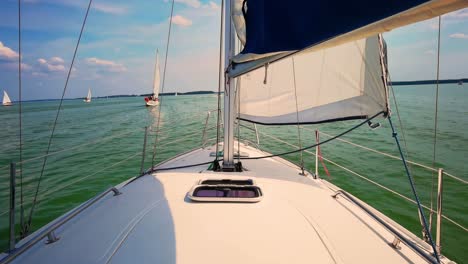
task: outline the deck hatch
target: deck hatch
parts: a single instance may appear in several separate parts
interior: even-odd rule
[[[208,180],[203,180],[199,183],[202,185],[222,185],[220,184],[227,185],[254,185],[254,184],[253,180],[249,179],[245,180],[241,180],[225,179],[206,179]]]
[[[209,179],[205,180],[201,180],[197,185],[193,186],[187,196],[193,201],[202,202],[246,202],[248,203],[260,201],[263,195],[261,189],[257,186],[253,180],[249,179],[244,180],[224,179]]]

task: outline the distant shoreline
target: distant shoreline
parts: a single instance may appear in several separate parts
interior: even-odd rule
[[[438,80],[417,80],[415,81],[400,81],[390,82],[390,84],[395,86],[404,85],[421,85],[436,84]],[[91,97],[99,99],[105,98],[112,98],[135,97],[145,97],[153,94],[143,94],[137,95],[133,94],[131,95],[111,95],[107,96]],[[193,91],[189,92],[177,92],[177,95],[190,95],[211,94],[216,94],[219,92],[211,91]],[[458,83],[461,81],[468,84],[468,78],[463,78],[461,79],[451,79],[439,80],[439,84],[447,84]],[[26,100],[22,102],[31,102],[52,101],[56,101],[61,99],[40,99],[36,100]],[[160,93],[159,96],[175,96],[176,92],[169,92],[167,93]],[[80,97],[78,98],[67,98],[63,100],[71,100],[84,99],[84,97]],[[17,101],[13,101],[14,104]]]
[[[391,85],[419,85],[436,84],[437,82],[437,80],[419,80],[415,81],[400,81],[390,82]],[[443,84],[458,83],[461,81],[464,83],[468,83],[468,78],[465,78],[461,79],[453,79],[439,80],[439,84]]]
[[[113,95],[105,96],[91,97],[94,99],[113,98],[134,97],[144,97],[152,95],[153,94],[141,94],[139,95],[134,94],[130,95]],[[211,94],[216,94],[219,92],[211,91],[193,91],[189,92],[181,93],[183,92],[177,92],[177,95],[190,95]],[[32,102],[51,101],[57,101],[61,99],[38,99],[36,100],[25,100],[22,102]],[[159,96],[174,96],[176,92],[170,92],[168,93],[160,93]],[[86,98],[84,97],[79,97],[77,98],[64,98],[64,102],[66,100],[77,100]],[[17,102],[18,101],[13,101],[13,103]]]

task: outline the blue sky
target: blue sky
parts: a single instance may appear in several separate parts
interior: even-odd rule
[[[164,56],[171,6],[169,0],[94,0],[79,50],[66,97],[71,98],[85,96],[89,87],[93,89],[93,96],[120,94],[138,94],[151,92],[155,51],[159,49],[161,61]],[[88,0],[22,0],[22,30],[23,92],[25,100],[55,98],[60,97]],[[216,90],[219,41],[220,0],[176,0],[166,79],[165,92],[201,90]],[[437,31],[437,19],[431,19],[383,34],[388,43],[390,72],[393,80],[435,79],[436,69]],[[442,19],[441,78],[457,78],[468,77],[468,9],[445,15]],[[0,90],[5,89],[13,100],[17,99],[18,90],[17,71],[18,65],[17,0],[1,0],[0,8]]]

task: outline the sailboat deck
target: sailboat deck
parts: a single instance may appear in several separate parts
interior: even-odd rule
[[[60,240],[46,245],[46,238],[12,261],[16,263],[229,263],[426,263],[426,261],[404,244],[400,243],[400,250],[391,246],[395,236],[344,196],[332,197],[337,188],[326,181],[299,174],[300,170],[293,164],[279,158],[257,160],[247,160],[242,163],[247,170],[240,173],[217,173],[206,170],[207,166],[157,172],[120,185],[121,195],[113,196],[109,194],[55,231]],[[263,198],[258,203],[193,202],[186,196],[190,189],[201,179],[253,179],[262,190]],[[161,168],[204,162],[214,159],[208,155],[215,150],[211,147],[187,153],[163,164]],[[251,156],[263,156],[263,152],[243,145],[241,149]],[[429,246],[409,234],[403,235],[423,247]],[[404,231],[401,227],[386,218],[387,223]],[[27,237],[18,246],[28,241]]]

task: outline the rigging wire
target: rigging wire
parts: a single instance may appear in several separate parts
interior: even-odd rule
[[[432,167],[436,167],[436,150],[437,140],[438,118],[439,91],[440,65],[440,51],[441,29],[441,15],[438,18],[438,35],[437,58],[436,81],[435,107],[434,120],[433,148],[433,152]],[[431,208],[429,216],[429,226],[432,231],[433,208],[434,201],[435,183],[435,173],[433,172],[431,176],[431,183],[430,208]]]
[[[304,147],[294,150],[281,153],[257,157],[245,157],[241,159],[249,160],[252,160],[268,158],[287,155],[290,154],[296,153],[322,145],[342,136],[362,126],[375,118],[380,115],[382,115],[385,113],[382,111],[366,119],[362,122],[354,126],[335,136],[321,142],[305,147]]]
[[[220,36],[219,55],[219,65],[218,84],[217,107],[217,120],[216,141],[215,158],[214,165],[215,163],[213,170],[218,170],[219,168],[218,158],[219,152],[220,126],[221,104],[221,87],[223,84],[223,80],[222,76],[224,75],[222,64],[223,39],[223,34],[224,12],[224,0],[222,0],[221,3],[221,16],[219,36]]]
[[[76,57],[78,49],[82,36],[92,3],[93,0],[89,0],[88,6],[86,12],[81,28],[77,42],[74,51],[73,57],[68,71],[66,80],[57,111],[53,125],[46,152],[39,177],[38,180],[32,205],[30,211],[27,224],[25,227],[25,234],[28,234],[31,226],[32,221],[32,217],[35,207],[36,201],[37,203],[37,198],[44,172],[47,161],[47,156],[50,151],[50,149],[54,135],[60,112],[64,99],[73,67]]]
[[[409,149],[407,144],[406,135],[402,120],[398,106],[397,100],[396,97],[392,83],[391,78],[390,72],[387,71],[386,74],[388,81],[389,85],[388,85],[390,89],[389,89],[392,94],[393,99],[398,119],[398,122],[401,129],[401,131],[404,147],[404,151],[407,158],[409,159],[410,155]],[[428,237],[425,231],[424,224],[422,217],[418,210],[418,216],[422,230],[422,235],[424,240],[428,242]],[[411,173],[412,171],[412,162],[408,162],[408,168]],[[386,50],[386,46],[384,40],[383,42],[383,37],[381,37],[382,41],[382,45]]]
[[[385,113],[382,111],[366,119],[360,123],[354,126],[335,136],[321,142],[305,147],[290,151],[286,152],[268,155],[256,157],[241,157],[240,160],[255,160],[269,158],[282,156],[299,152],[316,147],[329,142],[351,132],[356,129],[362,126],[375,118],[380,115],[382,115]],[[163,168],[159,168],[151,171],[172,170],[194,167],[204,165],[212,163],[213,162],[205,162],[203,163],[192,164],[186,165],[173,167]]]
[[[167,38],[165,56],[163,75],[161,90],[161,93],[165,92],[164,91],[167,66],[168,54],[170,41],[172,22],[173,13],[174,9],[174,0],[172,0],[170,17],[169,22],[168,34]],[[155,140],[153,150],[152,160],[152,164],[151,168],[153,168],[157,151],[157,145],[159,137],[159,134],[160,120],[163,103],[162,97],[161,97],[158,114],[157,121]]]
[[[23,166],[22,162],[23,158],[22,151],[23,153],[22,130],[22,67],[22,47],[21,42],[22,44],[21,37],[21,0],[18,0],[18,54],[19,52],[18,61],[18,78],[19,100],[18,98],[19,104],[19,164],[20,190],[20,229],[21,227],[20,234],[21,238],[24,238],[25,234],[24,233],[24,205],[23,182]]]
[[[292,68],[293,72],[294,90],[295,98],[296,114],[297,124],[298,140],[299,148],[302,148],[301,134],[300,130],[299,113],[298,103],[297,92],[296,79],[295,64],[294,55],[292,58]],[[304,167],[303,152],[304,151],[300,151],[300,159],[301,175],[305,175]]]
[[[395,129],[391,120],[391,119],[390,115],[388,118],[392,131],[392,135],[394,138],[398,148],[408,179],[414,196],[417,203],[418,209],[422,219],[423,220],[424,228],[428,237],[428,241],[431,246],[433,250],[434,255],[438,263],[440,263],[440,259],[438,254],[437,253],[436,247],[432,238],[432,236],[428,226],[420,200],[415,188],[414,181],[408,167],[405,157],[401,148],[399,140]]]

